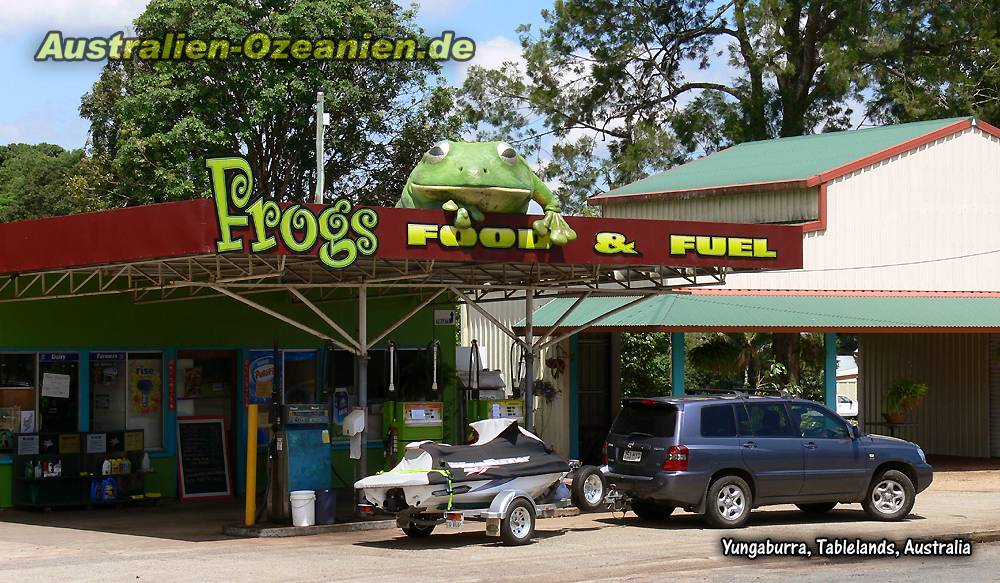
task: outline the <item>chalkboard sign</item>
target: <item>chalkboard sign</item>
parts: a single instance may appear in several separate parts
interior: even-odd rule
[[[181,498],[227,497],[232,495],[228,459],[224,419],[220,417],[179,417],[177,423],[178,463],[180,475]]]

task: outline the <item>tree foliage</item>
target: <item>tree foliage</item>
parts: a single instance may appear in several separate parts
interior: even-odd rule
[[[92,201],[83,197],[70,196],[67,192],[67,183],[78,171],[84,158],[82,150],[66,150],[59,146],[45,143],[36,145],[16,144],[0,146],[0,222],[37,218],[92,209]]]
[[[957,116],[974,115],[992,123],[1000,122],[1000,13],[996,2],[988,0],[955,0],[949,3],[930,0],[881,0],[875,13],[877,34],[870,39],[868,53],[875,90],[865,112],[874,120],[886,123]]]
[[[554,134],[562,143],[560,152],[553,151],[555,178],[567,177],[574,187],[570,207],[581,208],[584,197],[637,180],[681,162],[694,152],[714,150],[733,143],[843,128],[851,112],[847,103],[864,86],[857,60],[871,23],[865,2],[850,0],[783,1],[775,0],[731,0],[720,4],[687,0],[556,0],[552,9],[541,11],[546,24],[536,35],[527,25],[519,28],[525,66],[523,71],[512,63],[494,71],[473,67],[463,89],[464,113],[483,135],[501,136],[539,147],[542,135]],[[606,155],[595,157],[594,144],[599,143]],[[544,129],[527,123],[538,116]]]
[[[200,197],[207,191],[203,159],[215,155],[244,154],[253,169],[258,190],[283,200],[310,198],[315,178],[315,94],[324,90],[331,123],[327,130],[326,170],[328,193],[368,203],[389,203],[397,198],[408,172],[430,142],[455,130],[448,123],[452,95],[438,77],[439,65],[430,61],[254,60],[232,56],[223,60],[143,61],[109,61],[91,92],[84,97],[80,113],[91,121],[91,142],[95,163],[107,162],[106,173],[114,177],[106,193],[110,207]],[[185,31],[190,39],[220,37],[240,40],[254,32],[266,32],[277,38],[357,38],[368,32],[375,38],[421,37],[411,13],[390,0],[301,0],[291,3],[280,0],[225,0],[207,4],[198,0],[153,0],[134,23],[137,35],[161,38],[170,31]]]

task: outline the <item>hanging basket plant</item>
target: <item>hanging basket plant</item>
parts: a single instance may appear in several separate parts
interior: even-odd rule
[[[534,394],[542,397],[547,403],[551,403],[559,393],[561,391],[554,384],[549,381],[541,379],[536,379],[533,384],[533,390]]]
[[[907,413],[921,405],[929,387],[925,384],[904,379],[892,386],[886,395],[885,402],[885,412],[883,416],[888,423],[897,424],[905,422]]]

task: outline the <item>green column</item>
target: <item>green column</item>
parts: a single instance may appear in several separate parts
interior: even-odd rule
[[[836,397],[836,367],[837,345],[837,337],[836,333],[824,333],[825,362],[823,380],[824,378],[824,402],[826,406],[835,411],[837,406]]]
[[[670,333],[671,369],[671,375],[672,395],[677,396],[683,396],[685,392],[685,333]]]

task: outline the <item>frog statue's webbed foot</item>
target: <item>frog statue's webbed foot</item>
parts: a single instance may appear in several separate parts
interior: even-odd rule
[[[546,211],[544,217],[533,222],[533,229],[536,234],[540,236],[548,235],[552,244],[561,246],[573,241],[577,238],[577,234],[569,225],[559,212],[551,211]]]
[[[456,228],[464,229],[471,227],[473,221],[480,221],[484,220],[485,216],[477,207],[470,205],[460,205],[453,200],[449,200],[441,206],[443,210],[456,213],[454,224]]]

